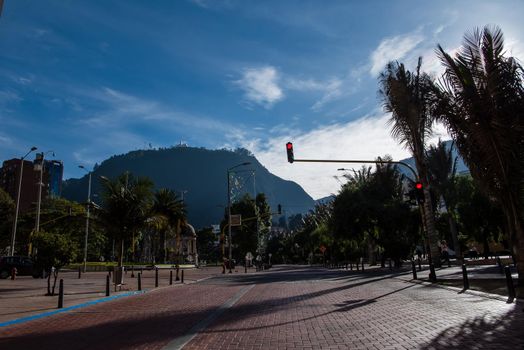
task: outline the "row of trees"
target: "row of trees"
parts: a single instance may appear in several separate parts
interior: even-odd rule
[[[88,260],[113,259],[116,255],[120,267],[124,260],[136,261],[145,254],[143,250],[146,239],[151,247],[150,257],[156,262],[166,262],[170,254],[166,242],[175,237],[179,246],[181,227],[186,222],[186,212],[184,203],[179,199],[175,191],[168,189],[153,190],[153,183],[149,178],[136,177],[127,172],[113,179],[102,178],[102,206],[92,206],[88,245]],[[55,256],[59,256],[62,250],[68,251],[60,260],[48,265],[58,267],[66,263],[83,259],[86,209],[85,205],[60,198],[48,198],[44,199],[41,210],[41,232],[34,233],[34,224],[35,212],[31,211],[21,216],[19,220],[16,251],[22,255],[36,255],[43,260],[43,251],[50,249],[56,252]],[[8,247],[11,234],[11,229],[14,216],[14,203],[8,194],[0,190],[0,244]]]
[[[437,82],[428,74],[421,72],[421,59],[414,73],[407,70],[401,62],[390,62],[380,77],[381,93],[385,111],[391,112],[392,136],[409,149],[415,159],[419,177],[425,186],[426,199],[423,212],[428,239],[433,257],[438,256],[437,242],[438,234],[434,224],[434,212],[431,203],[429,190],[432,185],[427,169],[426,152],[426,142],[434,122],[440,122],[446,126],[478,187],[502,208],[508,235],[518,265],[519,279],[524,279],[524,185],[523,181],[524,163],[524,100],[523,69],[513,57],[507,57],[504,48],[503,34],[500,28],[488,26],[465,35],[463,45],[454,57],[438,45],[437,53],[446,71]]]
[[[332,202],[318,205],[306,215],[294,215],[286,222],[282,219],[281,226],[286,228],[282,234],[273,236],[269,241],[269,250],[278,262],[303,262],[320,263],[324,261],[333,263],[346,262],[356,262],[363,258],[367,259],[370,264],[384,264],[390,258],[396,266],[400,265],[403,259],[409,259],[413,257],[417,249],[424,253],[427,242],[417,201],[409,197],[413,184],[401,175],[396,167],[389,165],[380,165],[373,171],[369,166],[345,175],[347,180]],[[450,194],[445,203],[435,186],[430,191],[431,206],[438,209],[435,213],[435,226],[439,233],[438,239],[450,242],[450,248],[456,252],[465,251],[481,245],[486,256],[499,252],[509,245],[501,209],[482,193],[470,175],[449,175],[447,190]],[[441,143],[436,149],[446,149],[445,143]],[[432,174],[438,169],[430,166],[428,170]],[[320,249],[321,245],[327,248],[323,254]],[[500,242],[497,249],[493,247],[495,242]],[[433,158],[427,158],[430,163],[435,163]],[[452,242],[455,234],[456,242]],[[389,159],[385,157],[379,160]]]

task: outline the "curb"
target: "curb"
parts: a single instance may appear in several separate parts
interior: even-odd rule
[[[470,289],[464,290],[460,288],[456,287],[443,285],[438,283],[434,283],[423,280],[406,279],[398,277],[392,277],[401,280],[405,282],[427,286],[429,286],[437,288],[446,289],[450,291],[457,292],[457,294],[465,294],[501,301],[508,303],[509,297],[504,296],[502,295],[496,294],[480,291]],[[524,298],[517,297],[510,303],[515,303],[518,301],[524,301]]]
[[[141,295],[146,293],[150,290],[144,290],[142,291],[138,291],[128,292],[112,296],[106,297],[67,307],[30,316],[16,319],[0,323],[0,328],[22,323],[42,318],[51,316],[57,314],[63,313],[77,309],[101,303],[110,301],[121,298],[130,296]]]

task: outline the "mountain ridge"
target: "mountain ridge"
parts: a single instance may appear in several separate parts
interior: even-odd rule
[[[271,173],[248,151],[244,149],[231,150],[210,150],[203,148],[179,147],[131,151],[125,154],[115,155],[105,160],[99,165],[95,166],[92,175],[92,198],[94,202],[100,202],[99,193],[101,189],[99,178],[103,176],[113,178],[127,171],[136,176],[148,176],[154,183],[155,189],[162,188],[169,188],[175,190],[180,195],[181,191],[187,191],[183,197],[187,207],[189,221],[197,228],[218,224],[223,217],[227,202],[227,172],[230,168],[243,163],[250,162],[248,166],[236,168],[234,172],[240,177],[243,172],[250,170],[254,171],[253,185],[247,184],[244,191],[253,196],[253,186],[257,193],[265,193],[267,200],[271,207],[276,209],[277,205],[281,204],[287,215],[306,212],[314,206],[314,200],[295,182],[283,179]],[[64,181],[62,194],[64,198],[81,202],[85,202],[87,196],[88,174],[79,179],[73,178]]]

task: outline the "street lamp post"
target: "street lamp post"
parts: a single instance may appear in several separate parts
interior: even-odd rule
[[[230,182],[230,171],[238,167],[248,165],[252,163],[248,162],[245,162],[240,164],[239,164],[232,167],[227,170],[227,174],[228,194],[228,237],[229,243],[228,241],[229,251],[229,273],[232,273],[232,240],[231,219],[231,203]]]
[[[88,173],[88,194],[87,198],[86,219],[85,234],[84,249],[83,268],[83,272],[86,272],[87,258],[88,237],[89,233],[90,208],[91,202],[91,178],[92,172],[87,170],[83,165],[79,165],[78,167],[82,169]]]
[[[41,203],[42,192],[43,182],[43,172],[45,164],[45,155],[49,153],[50,153],[54,156],[55,156],[54,151],[46,151],[48,152],[44,152],[40,153],[41,157],[40,162],[40,177],[38,185],[39,185],[39,188],[37,204],[37,211],[35,227],[35,232],[39,232],[40,225]]]
[[[20,167],[20,171],[18,187],[17,196],[15,215],[15,219],[14,220],[11,240],[10,255],[13,256],[15,252],[15,244],[17,228],[17,223],[19,211],[20,199],[22,180],[23,175],[24,159],[32,152],[38,149],[37,148],[33,146],[23,157],[21,157]]]

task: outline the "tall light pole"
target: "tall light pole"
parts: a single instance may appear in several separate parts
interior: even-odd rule
[[[187,190],[176,190],[174,191],[180,192],[181,200],[183,204],[184,202],[184,195],[190,191]]]
[[[79,165],[78,167],[82,169],[88,173],[88,194],[87,198],[86,219],[85,234],[84,249],[83,268],[83,272],[86,272],[87,258],[88,237],[89,233],[90,208],[91,202],[91,178],[92,172],[87,170],[83,165]]]
[[[42,192],[43,182],[43,172],[45,164],[45,155],[49,153],[50,153],[54,156],[55,156],[54,151],[48,151],[40,153],[41,157],[40,162],[40,177],[38,185],[39,185],[39,188],[37,204],[37,211],[35,227],[35,232],[39,232],[40,225],[41,203]]]
[[[32,152],[38,149],[37,148],[33,146],[22,158],[21,156],[20,167],[20,171],[18,187],[17,196],[15,215],[15,219],[13,225],[12,235],[11,240],[11,244],[10,255],[13,256],[15,252],[15,244],[17,228],[17,223],[19,211],[20,199],[22,181],[24,164],[24,159]]]
[[[228,195],[228,237],[229,243],[228,241],[229,251],[229,273],[232,273],[232,239],[231,218],[231,205],[230,176],[230,171],[238,167],[248,165],[252,163],[248,162],[243,162],[245,163],[238,164],[232,167],[227,169],[227,173]]]

